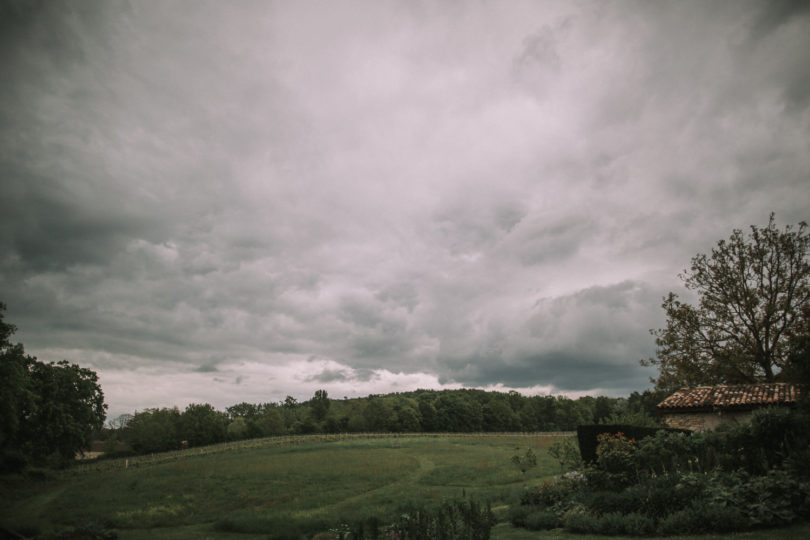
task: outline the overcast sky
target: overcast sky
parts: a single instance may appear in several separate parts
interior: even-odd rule
[[[426,388],[479,387],[537,393],[623,395],[647,389],[652,372],[638,364],[656,349],[648,329],[663,326],[662,296],[681,289],[678,273],[736,228],[766,224],[772,211],[780,227],[810,219],[810,15],[809,2],[457,1],[415,2],[21,1],[0,4],[0,299],[28,352],[45,361],[68,360],[97,371],[112,414],[204,401],[221,408],[237,403],[306,399],[321,387],[333,398]]]

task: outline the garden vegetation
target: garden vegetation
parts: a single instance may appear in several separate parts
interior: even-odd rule
[[[584,468],[570,460],[565,464],[572,470],[525,492],[520,506],[513,508],[511,518],[514,525],[537,530],[562,528],[571,533],[642,536],[722,533],[787,525],[807,520],[810,513],[810,418],[801,412],[782,409],[765,409],[754,412],[751,422],[712,432],[683,433],[663,431],[639,441],[621,434],[605,433],[599,436],[596,460]]]

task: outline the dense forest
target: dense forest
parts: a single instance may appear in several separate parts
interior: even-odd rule
[[[628,398],[582,397],[575,400],[561,396],[524,396],[516,392],[508,393],[470,389],[437,391],[427,390],[355,398],[330,399],[325,390],[318,390],[310,400],[300,402],[290,396],[278,403],[238,403],[221,412],[208,404],[191,404],[182,411],[176,408],[149,409],[115,418],[99,436],[109,442],[109,450],[119,443],[126,443],[131,450],[139,453],[161,451],[238,439],[294,434],[360,432],[517,432],[570,431],[582,424],[628,421],[637,424],[654,424],[655,407],[662,397],[653,391],[633,392]]]

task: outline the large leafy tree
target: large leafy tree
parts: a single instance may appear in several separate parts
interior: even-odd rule
[[[803,221],[796,228],[789,225],[783,230],[777,228],[772,214],[766,227],[751,226],[749,235],[735,229],[729,239],[719,241],[709,254],[699,254],[693,257],[691,267],[680,275],[685,287],[697,296],[697,306],[681,301],[676,293],[669,293],[662,305],[667,317],[666,328],[651,331],[656,338],[657,356],[641,363],[660,367],[659,377],[654,380],[657,389],[669,391],[682,387],[706,384],[738,384],[777,380],[790,361],[790,339],[800,322],[802,310],[810,303],[810,235]]]
[[[54,363],[33,362],[30,372],[35,392],[34,406],[23,427],[30,454],[39,460],[54,458],[59,463],[65,463],[73,460],[77,451],[87,448],[94,431],[98,431],[103,427],[107,408],[98,381],[97,374],[93,371],[65,361]]]
[[[190,446],[201,446],[216,443],[225,440],[227,427],[227,415],[217,411],[212,405],[207,404],[189,404],[181,415],[179,425],[180,433]]]
[[[310,401],[311,412],[315,420],[319,422],[323,421],[325,419],[330,407],[330,402],[327,391],[321,389],[316,391],[313,397]]]
[[[5,304],[0,303],[0,470],[17,468],[26,461],[24,449],[22,448],[23,438],[22,428],[34,405],[35,396],[30,375],[30,367],[37,360],[25,354],[23,345],[19,343],[15,344],[11,342],[11,337],[16,330],[15,326],[3,321],[3,312],[6,308]]]
[[[93,431],[103,428],[106,407],[96,373],[66,361],[55,363],[43,363],[25,353],[22,343],[12,344],[11,337],[17,328],[3,321],[4,304],[0,303],[0,469],[15,469],[30,461],[60,464],[73,460],[76,453],[89,444]]]
[[[180,434],[181,412],[175,407],[173,408],[155,408],[135,413],[128,423],[124,431],[124,438],[136,452],[142,453],[168,451],[180,448],[182,439]]]

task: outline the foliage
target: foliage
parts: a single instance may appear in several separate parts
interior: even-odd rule
[[[108,529],[101,524],[97,523],[89,523],[84,525],[70,527],[51,534],[37,536],[38,540],[114,540],[118,538],[117,533]]]
[[[319,422],[325,419],[330,407],[330,401],[328,398],[328,394],[326,390],[317,390],[309,403],[314,419]]]
[[[76,453],[88,446],[93,432],[101,429],[104,423],[106,408],[96,372],[65,361],[54,363],[34,362],[31,367],[30,374],[35,394],[34,405],[22,428],[25,438],[24,446],[36,462],[51,459],[53,464],[64,465],[74,460]]]
[[[537,458],[531,448],[528,448],[522,456],[518,454],[512,456],[510,460],[524,475],[529,470],[537,465]]]
[[[278,410],[272,408],[267,410],[259,417],[253,421],[251,425],[255,428],[257,435],[266,437],[268,436],[281,435],[285,433],[285,428],[283,419]]]
[[[227,425],[227,436],[229,440],[240,440],[246,438],[249,432],[249,426],[243,417],[237,417]]]
[[[561,519],[568,512],[577,507],[579,500],[586,488],[586,478],[579,473],[573,472],[560,477],[556,477],[551,481],[546,481],[538,486],[523,493],[521,500],[521,505],[533,507],[552,512]]]
[[[136,412],[127,425],[124,435],[125,440],[136,452],[143,453],[161,452],[180,448],[182,440],[179,435],[180,411],[176,408],[164,408],[150,409],[140,412]]]
[[[698,472],[707,473],[717,468],[727,471],[744,470],[751,474],[761,474],[783,463],[790,463],[810,446],[810,419],[806,415],[793,413],[781,408],[755,410],[750,422],[729,427],[722,431],[709,431],[690,434],[663,431],[641,441],[637,454],[638,468],[650,474],[664,474]]]
[[[810,235],[806,231],[807,225],[802,221],[795,230],[789,225],[783,231],[776,228],[772,214],[766,228],[751,226],[751,233],[746,237],[741,230],[734,230],[728,241],[720,240],[710,255],[700,254],[693,257],[691,266],[681,277],[687,289],[698,295],[697,307],[681,301],[675,293],[669,293],[662,305],[667,317],[666,327],[652,332],[656,339],[656,357],[641,362],[646,365],[657,365],[660,371],[655,388],[671,391],[683,387],[703,385],[746,383],[772,380],[788,366],[791,334],[801,319],[801,309],[810,302]]]
[[[488,540],[495,520],[489,505],[484,506],[470,499],[470,501],[446,502],[434,510],[423,508],[409,509],[401,513],[399,517],[392,525],[388,526],[384,538],[397,538],[405,540]]]
[[[485,431],[519,431],[521,426],[520,418],[513,410],[509,404],[508,400],[495,398],[482,406],[482,429]]]
[[[0,471],[19,469],[27,463],[63,465],[73,460],[76,453],[89,444],[92,433],[103,429],[106,407],[96,372],[68,362],[44,363],[31,356],[25,354],[23,344],[12,344],[10,339],[17,328],[3,321],[4,304],[0,303]]]
[[[482,405],[469,394],[463,393],[442,393],[434,404],[437,412],[436,427],[438,431],[449,432],[476,432],[482,430]]]
[[[750,526],[774,526],[792,523],[810,515],[810,482],[797,478],[784,469],[775,468],[762,475],[753,475],[740,471],[729,474],[714,474],[707,488],[707,497],[715,506],[737,509]]]
[[[726,533],[758,527],[772,527],[792,524],[810,517],[810,471],[807,466],[807,458],[810,453],[810,420],[803,414],[782,409],[765,409],[755,412],[750,422],[713,432],[682,433],[662,431],[636,442],[620,433],[605,433],[598,436],[597,458],[591,467],[584,470],[585,481],[578,484],[578,490],[562,482],[547,482],[527,492],[521,501],[525,508],[512,514],[512,521],[527,527],[529,516],[536,512],[550,511],[559,517],[567,530],[574,533],[644,535],[701,534],[709,532]]]
[[[216,410],[209,404],[189,404],[180,418],[179,429],[181,438],[186,441],[189,446],[200,446],[224,441],[227,433],[227,416]]]
[[[657,420],[644,410],[634,412],[614,413],[601,419],[599,423],[603,425],[628,425],[641,427],[654,428],[660,427]]]
[[[567,437],[562,440],[550,445],[548,452],[552,456],[558,461],[561,473],[581,468],[583,464],[577,442],[574,437]]]
[[[606,488],[621,488],[629,485],[638,479],[635,455],[639,444],[634,439],[626,437],[620,432],[615,434],[605,433],[601,434],[597,437],[598,441],[596,467],[599,473],[599,484]],[[588,482],[593,482],[596,476],[590,474]]]
[[[560,524],[560,518],[555,512],[547,510],[538,510],[527,515],[525,519],[525,527],[530,530],[545,530],[557,528]]]
[[[638,441],[655,435],[661,432],[665,432],[686,433],[686,430],[658,427],[652,428],[630,425],[582,425],[577,427],[577,439],[582,459],[586,464],[594,462],[597,458],[598,436],[604,433],[612,433],[610,434],[622,433],[629,437]]]

